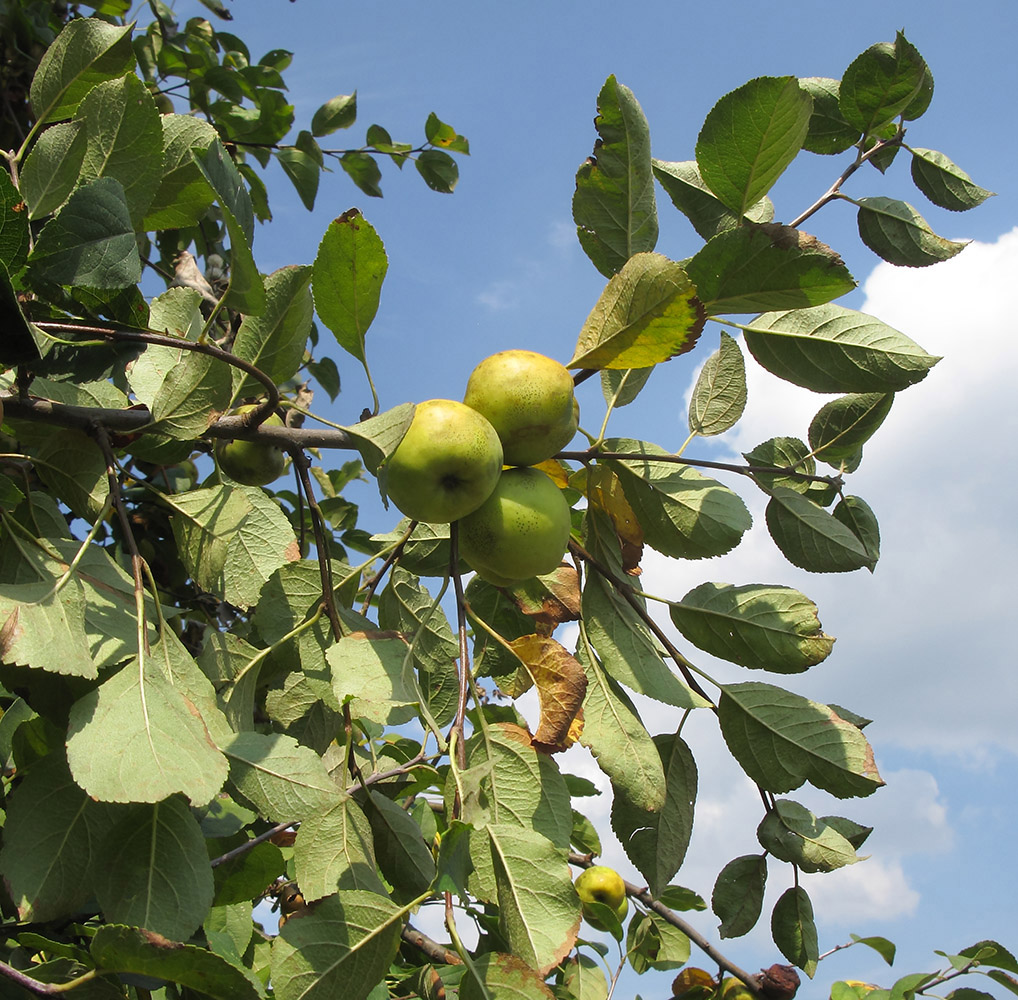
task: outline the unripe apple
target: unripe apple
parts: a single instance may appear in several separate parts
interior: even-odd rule
[[[481,506],[493,491],[499,479],[503,463],[502,447],[497,434],[486,418],[464,404],[453,400],[433,399],[418,404],[409,428],[385,466],[385,489],[389,498],[401,512],[412,519],[429,523],[447,523],[458,520]]]
[[[749,990],[743,982],[733,977],[725,977],[721,983],[721,992],[722,1000],[755,1000],[754,994]]]
[[[497,586],[510,586],[535,576],[551,572],[559,565],[568,545],[571,526],[570,507],[562,492],[546,473],[530,467],[504,469],[490,497],[476,510],[459,521],[459,553],[480,577]]]
[[[583,906],[584,919],[596,929],[609,930],[588,907],[592,903],[599,903],[609,907],[621,923],[628,913],[628,901],[624,881],[616,871],[608,866],[597,865],[586,869],[576,878],[574,885]]]
[[[501,440],[506,464],[520,466],[534,465],[552,457],[572,439],[578,426],[578,405],[575,398],[573,378],[564,366],[549,357],[527,350],[508,350],[493,355],[480,362],[470,375],[464,398],[466,404],[484,415],[494,426]]]
[[[285,465],[285,452],[277,445],[251,440],[219,440],[216,445],[216,455],[219,466],[231,479],[248,486],[263,486],[272,483],[282,475]],[[274,412],[262,423],[266,426],[283,426],[283,420]],[[239,415],[253,410],[257,407],[253,404],[241,407],[235,412]]]

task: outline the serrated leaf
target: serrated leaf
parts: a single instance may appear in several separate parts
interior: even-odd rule
[[[600,137],[595,147],[595,153],[577,172],[572,212],[581,246],[601,273],[607,277],[616,274],[635,253],[653,251],[657,239],[658,229],[651,162],[649,129],[641,107],[630,89],[621,84],[611,74],[602,87],[597,101],[598,113],[594,123]]]
[[[479,956],[472,961],[472,966],[462,980],[459,991],[460,1000],[516,1000],[552,1000],[555,996],[545,983],[542,976],[529,967],[526,963],[512,955],[491,952]]]
[[[870,565],[873,560],[866,546],[845,523],[802,494],[783,487],[775,487],[766,510],[767,526],[772,538],[785,557],[794,565],[812,572],[850,572]]]
[[[436,866],[430,850],[425,843],[418,825],[401,806],[377,792],[369,790],[365,798],[365,811],[374,836],[375,855],[380,869],[389,884],[393,886],[393,897],[397,902],[408,903],[427,890],[436,876]]]
[[[857,219],[860,237],[867,246],[885,260],[898,266],[920,267],[927,266],[955,257],[968,243],[948,240],[935,234],[917,211],[906,202],[880,197],[858,199],[859,210]]]
[[[188,352],[165,375],[155,393],[152,404],[153,430],[177,440],[192,441],[203,433],[230,405],[232,368],[216,358],[198,352]]]
[[[765,669],[781,673],[801,672],[826,659],[833,647],[834,639],[823,632],[814,603],[795,589],[773,585],[734,585],[705,583],[690,591],[679,601],[670,605],[670,614],[673,622],[686,639],[710,654],[750,668]]]
[[[706,436],[713,436],[724,432],[736,424],[743,414],[747,399],[747,394],[744,358],[737,342],[726,331],[720,333],[720,347],[706,361],[698,377],[690,398],[688,421],[690,431]]]
[[[721,921],[719,932],[721,938],[739,937],[749,932],[756,924],[761,913],[767,874],[766,855],[746,855],[734,859],[726,864],[716,879],[711,900],[711,908]]]
[[[57,210],[70,194],[77,182],[86,144],[85,128],[81,121],[73,121],[56,124],[44,130],[32,148],[22,167],[20,179],[21,194],[30,207],[30,218],[35,219],[41,218]]]
[[[342,428],[350,435],[366,466],[372,474],[377,474],[379,469],[396,448],[412,422],[415,404],[405,403],[353,425]],[[425,539],[428,534],[444,533],[444,537],[448,539],[448,526],[419,525],[415,531],[415,538]],[[440,575],[445,571],[428,572],[420,567],[408,566],[412,572],[418,572],[424,575]],[[385,536],[376,536],[376,540],[384,540]],[[448,567],[448,556],[444,564]],[[407,545],[412,550],[414,545]]]
[[[872,572],[879,558],[880,550],[879,526],[875,515],[869,505],[859,497],[844,495],[832,512],[833,516],[847,526],[861,543],[867,554],[866,566]]]
[[[705,120],[696,142],[696,161],[703,179],[718,198],[739,217],[764,196],[798,152],[807,134],[812,107],[812,99],[795,77],[758,77],[724,96],[714,106]]]
[[[653,159],[652,163],[655,176],[665,190],[675,207],[687,217],[698,234],[706,241],[721,233],[746,223],[764,223],[772,221],[774,214],[772,201],[765,197],[747,209],[742,219],[730,211],[713,193],[702,178],[696,161],[669,162]]]
[[[37,423],[19,427],[19,435],[26,451],[36,459],[36,467],[39,477],[46,486],[77,515],[93,522],[98,515],[110,492],[105,459],[95,440],[84,432],[73,428],[63,428],[59,434],[53,432],[53,427]]]
[[[744,771],[763,788],[776,793],[786,793],[807,782],[840,798],[869,795],[883,784],[876,767],[871,747],[859,729],[839,717],[831,708],[769,684],[747,682],[724,686],[719,705],[719,720],[726,743]]]
[[[979,205],[994,193],[975,184],[967,174],[942,153],[929,149],[912,147],[911,175],[915,184],[930,201],[943,208],[953,211],[964,211]]]
[[[843,396],[824,405],[811,421],[808,433],[810,446],[817,459],[838,468],[843,460],[851,459],[878,429],[886,417],[894,401],[894,394],[868,393]]]
[[[819,956],[816,926],[814,922],[812,906],[808,895],[802,887],[794,887],[785,891],[779,899],[772,912],[772,935],[775,943],[787,960],[805,972],[811,978],[815,973]]]
[[[104,177],[75,189],[58,215],[45,225],[28,260],[38,276],[61,285],[81,285],[92,288],[107,289],[125,288],[137,284],[141,277],[141,264],[129,210],[121,184],[114,178]]]
[[[363,364],[365,360],[365,334],[377,311],[381,290],[388,264],[384,246],[376,231],[357,209],[352,209],[331,222],[319,246],[313,269],[312,288],[315,306],[319,316],[334,335],[340,346]]]
[[[791,227],[769,224],[747,225],[719,234],[709,241],[685,266],[708,315],[802,308],[819,305],[846,294],[855,287],[855,282],[838,254],[811,235]]]
[[[803,148],[816,154],[831,155],[843,152],[852,147],[861,137],[860,129],[848,123],[840,111],[840,80],[827,78],[799,78],[799,84],[813,98],[813,107],[806,138],[803,143]]]
[[[162,175],[143,222],[143,228],[148,231],[179,228],[195,225],[204,215],[215,198],[213,189],[192,156],[205,157],[217,135],[215,129],[208,123],[188,115],[169,114],[161,116],[162,140]]]
[[[912,340],[874,317],[830,303],[817,307],[763,314],[744,327],[746,346],[761,365],[782,379],[818,392],[888,392],[903,389],[923,379],[938,359],[928,354]]]
[[[326,651],[326,659],[331,668],[333,691],[340,704],[349,703],[352,716],[383,724],[398,725],[417,715],[415,707],[419,702],[419,693],[411,670],[408,642],[396,633],[377,632],[373,633],[357,632],[343,636]]]
[[[703,327],[706,315],[682,266],[656,253],[638,253],[629,259],[618,273],[611,278],[581,330],[570,368],[625,369],[651,366],[692,349]]]
[[[866,50],[849,65],[842,77],[839,98],[840,110],[845,120],[865,134],[871,134],[907,111],[926,86],[928,69],[924,60],[902,33],[898,32],[894,43],[877,43]],[[932,94],[932,77],[928,87]]]
[[[357,97],[356,92],[349,95],[339,95],[326,102],[313,113],[311,124],[311,134],[317,137],[324,136],[343,128],[351,126],[356,121],[357,107]]]
[[[163,801],[133,806],[107,835],[97,852],[95,882],[96,897],[108,922],[141,927],[174,940],[187,940],[203,921],[213,901],[213,879],[203,836],[196,820],[182,797],[174,796]]]
[[[271,979],[275,996],[282,1000],[327,1000],[340,995],[346,1000],[366,1000],[376,985],[382,981],[397,950],[405,917],[402,911],[382,895],[357,890],[349,890],[322,900],[301,916],[287,921],[272,944]]]
[[[757,837],[764,849],[780,860],[795,864],[801,870],[808,873],[829,872],[860,861],[852,843],[832,824],[823,817],[818,818],[800,804],[789,800],[778,799],[758,826]]]

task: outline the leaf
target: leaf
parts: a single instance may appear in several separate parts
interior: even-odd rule
[[[103,177],[113,177],[121,183],[133,226],[139,227],[147,211],[163,172],[163,132],[159,113],[145,85],[133,74],[98,84],[82,101],[77,114],[84,123],[86,143],[81,169],[81,181],[85,183]]]
[[[742,219],[731,212],[711,191],[703,179],[696,161],[670,162],[652,159],[654,175],[668,194],[675,207],[687,217],[698,234],[706,241],[722,232],[733,229],[747,222],[760,223],[771,222],[774,214],[772,202],[766,197],[748,208]]]
[[[979,205],[995,193],[976,185],[966,173],[946,156],[938,151],[912,146],[911,176],[915,184],[929,200],[940,207],[953,211],[965,211]]]
[[[546,975],[571,949],[580,925],[580,908],[564,853],[543,836],[514,826],[488,825],[485,829],[490,847],[497,887],[500,931],[508,941],[511,951],[541,975]]]
[[[570,995],[578,1000],[608,1000],[608,983],[604,972],[595,959],[578,951],[577,954],[568,959],[562,968],[562,982]]]
[[[697,770],[695,761],[686,743],[678,735],[662,734],[654,737],[654,742],[660,755],[665,774],[666,798],[660,810],[647,810],[634,806],[623,793],[614,795],[611,813],[611,825],[628,857],[645,878],[652,894],[657,898],[682,866],[690,840],[697,789]]]
[[[229,406],[232,369],[217,358],[195,352],[187,352],[176,364],[167,371],[152,401],[153,430],[177,440],[190,441],[204,433],[208,428]]]
[[[746,667],[782,673],[801,672],[826,659],[833,647],[834,639],[823,632],[815,604],[799,591],[778,585],[736,585],[705,583],[693,589],[669,608],[672,621],[687,640],[710,654]]]
[[[746,346],[763,367],[785,380],[818,392],[896,392],[922,380],[939,359],[928,354],[909,338],[875,318],[834,304],[827,304],[807,309],[765,313],[744,327]]]
[[[872,572],[879,558],[880,548],[880,540],[878,523],[872,510],[861,498],[845,494],[833,511],[833,516],[847,526],[861,543],[867,554],[866,567]]]
[[[365,334],[375,316],[388,263],[383,243],[370,223],[354,208],[331,222],[319,246],[313,269],[312,290],[317,314],[334,335],[340,346],[363,364],[365,360]]]
[[[381,172],[374,157],[366,153],[355,151],[348,151],[340,158],[340,165],[361,191],[372,197],[382,197],[382,192],[378,183],[381,179]]]
[[[256,316],[246,316],[241,323],[232,350],[237,357],[254,365],[278,385],[282,385],[297,374],[303,360],[307,341],[313,322],[313,303],[309,288],[312,276],[312,267],[291,265],[278,269],[266,277],[264,283],[266,299],[265,311]],[[233,400],[260,394],[263,390],[262,384],[233,367]]]
[[[510,645],[533,679],[540,701],[540,720],[534,739],[544,752],[552,753],[567,749],[573,741],[570,731],[580,712],[587,686],[587,678],[582,667],[570,653],[556,640],[542,635],[527,635],[511,641]]]
[[[621,370],[605,369],[601,371],[602,394],[607,402],[617,408],[625,406],[634,401],[654,371],[654,366],[642,368]]]
[[[743,501],[730,489],[681,463],[658,460],[671,454],[652,444],[626,439],[609,439],[601,445],[606,452],[627,458],[598,459],[611,468],[619,478],[626,496],[643,530],[645,542],[658,551],[675,558],[695,559],[724,554],[736,546],[752,521]]]
[[[552,1000],[555,996],[542,977],[521,960],[511,955],[489,952],[472,959],[472,966],[462,980],[459,991],[460,1000],[548,1000]]]
[[[277,159],[294,186],[305,207],[309,211],[313,210],[323,167],[323,154],[317,142],[307,130],[301,130],[294,146],[283,146],[276,151]]]
[[[854,934],[850,935],[855,943],[862,944],[875,950],[884,960],[889,966],[893,964],[896,951],[896,946],[886,938],[875,936],[860,937]]]
[[[54,124],[43,131],[33,146],[21,169],[20,182],[21,195],[30,207],[30,218],[35,219],[41,218],[57,210],[67,199],[77,182],[86,145],[85,128],[81,121]]]
[[[812,572],[848,572],[865,567],[871,567],[872,559],[871,554],[863,543],[848,526],[808,498],[786,487],[775,487],[766,510],[766,519],[769,532],[784,556],[794,565]]]
[[[312,136],[320,137],[330,134],[342,128],[346,128],[355,123],[357,108],[356,91],[349,95],[339,95],[331,99],[317,109],[312,116],[311,127]]]
[[[139,927],[127,927],[110,924],[98,928],[91,940],[90,951],[98,967],[113,972],[165,979],[197,991],[216,1000],[253,1000],[260,994],[241,970],[205,948],[171,941],[160,935]]]
[[[357,890],[349,890],[322,900],[301,916],[287,921],[272,944],[271,977],[274,994],[280,1000],[327,1000],[340,995],[346,1000],[366,1000],[376,985],[382,981],[396,953],[405,914],[384,896]]]
[[[893,403],[894,393],[849,394],[826,404],[820,409],[811,422],[808,433],[810,446],[817,459],[838,468],[843,461],[852,459],[884,421]]]
[[[442,121],[435,113],[431,112],[426,120],[424,129],[427,142],[437,147],[469,155],[469,143],[463,136],[458,134],[452,126]],[[386,145],[392,145],[390,139]]]
[[[81,285],[92,288],[107,289],[125,288],[138,283],[141,277],[141,264],[129,211],[121,184],[115,178],[105,177],[77,188],[57,215],[43,227],[28,261],[38,276],[61,285]]]
[[[379,469],[396,448],[412,422],[414,413],[414,404],[404,403],[382,413],[343,428],[351,437],[367,468],[373,475],[377,475]],[[434,533],[443,530],[437,526],[419,525],[414,536],[424,538],[429,530]],[[409,567],[411,571],[429,575],[441,575],[442,571],[429,573],[419,566]],[[446,526],[444,538],[448,539],[448,530]],[[387,536],[376,536],[376,540],[382,540]],[[448,567],[448,558],[446,554],[444,566]]]
[[[454,159],[447,153],[441,150],[427,149],[417,155],[414,161],[415,166],[429,188],[440,193],[452,193],[456,186],[459,176],[458,167]]]
[[[393,897],[397,902],[409,903],[428,890],[436,876],[436,866],[430,850],[425,843],[418,825],[399,804],[370,789],[365,797],[365,811],[373,831],[376,856],[380,870],[393,890]]]
[[[629,259],[618,273],[611,278],[581,330],[570,368],[621,369],[648,367],[693,349],[705,321],[705,314],[692,285],[682,266],[658,254],[638,253]]]
[[[95,886],[96,897],[108,923],[133,925],[175,940],[186,940],[202,923],[213,901],[213,879],[203,836],[196,820],[182,797],[174,796],[160,802],[133,806],[101,843],[96,859]]]
[[[273,823],[300,820],[312,813],[335,804],[342,794],[331,778],[320,757],[312,750],[281,734],[243,732],[224,742],[221,748],[229,762],[230,784],[267,819]]]
[[[845,120],[864,134],[870,135],[909,110],[914,101],[919,97],[927,83],[928,67],[918,51],[908,42],[903,33],[898,32],[894,43],[883,42],[871,46],[851,63],[842,77],[839,98],[840,110]],[[932,94],[932,77],[927,84]]]
[[[747,775],[764,788],[775,793],[785,793],[801,786],[805,781],[840,798],[869,795],[884,783],[877,771],[871,748],[860,730],[839,717],[831,708],[771,685],[757,682],[724,685],[719,705],[719,722],[727,745]]]
[[[341,706],[349,701],[352,716],[383,724],[399,725],[417,716],[415,708],[420,699],[411,668],[407,641],[397,634],[389,632],[354,632],[342,637],[326,651],[326,659],[332,670],[332,688]]]
[[[799,79],[799,85],[813,98],[813,107],[806,138],[803,143],[803,149],[819,154],[830,155],[841,153],[852,147],[861,137],[861,130],[847,122],[842,114],[840,106],[840,80],[827,78],[813,77]]]
[[[28,322],[23,312],[16,292],[11,282],[7,267],[0,262],[0,317],[4,330],[4,336],[0,345],[0,364],[8,366],[26,362],[36,362],[40,356],[40,349],[34,329]],[[43,341],[40,335],[38,342]]]
[[[626,945],[627,955],[634,969],[639,975],[650,969],[663,971],[681,968],[690,958],[690,940],[685,933],[652,912],[646,913],[634,913],[627,929]]]
[[[774,942],[786,959],[806,973],[811,979],[815,973],[819,957],[817,934],[811,902],[805,890],[800,887],[793,887],[784,892],[773,909],[771,926]]]
[[[598,113],[594,123],[600,137],[595,145],[594,154],[578,170],[572,204],[572,212],[581,246],[602,274],[611,278],[636,253],[652,251],[657,241],[658,229],[651,162],[649,128],[642,110],[631,90],[610,75],[601,89],[597,103]]]
[[[262,842],[240,855],[218,865],[214,868],[215,892],[212,914],[242,903],[247,903],[248,911],[244,918],[247,922],[247,929],[250,935],[251,901],[261,896],[267,886],[274,882],[287,869],[280,848],[269,842]],[[247,812],[252,822],[256,814]],[[242,953],[246,943],[237,950]]]
[[[81,101],[90,90],[101,82],[123,76],[135,68],[135,59],[131,43],[131,25],[116,26],[94,18],[72,19],[47,49],[34,75],[29,95],[36,120],[40,122],[55,121],[72,117]]]
[[[45,921],[76,914],[92,894],[95,869],[95,849],[120,816],[118,807],[92,800],[72,779],[63,752],[56,752],[32,764],[21,782],[7,800],[3,848],[0,852],[0,863],[7,889],[22,921]]]
[[[882,197],[870,197],[858,199],[858,226],[860,237],[867,246],[885,260],[898,266],[921,267],[947,260],[961,252],[968,243],[948,240],[936,235],[915,209],[906,202]]]
[[[737,342],[726,331],[720,333],[720,347],[707,360],[702,368],[692,392],[689,405],[688,422],[690,431],[706,436],[713,436],[724,432],[736,424],[743,414],[747,399],[747,394],[744,358]]]
[[[147,231],[189,227],[199,222],[215,198],[214,190],[197,164],[196,159],[206,157],[217,134],[213,127],[200,119],[187,115],[169,114],[161,116],[162,140],[162,175],[143,222],[143,228]]]
[[[800,804],[789,800],[778,799],[758,826],[757,837],[764,849],[777,859],[794,864],[802,871],[809,873],[829,872],[861,860],[856,854],[855,847],[826,817],[817,817]]]
[[[719,932],[720,938],[739,937],[745,935],[756,925],[762,909],[767,873],[766,855],[746,855],[734,859],[726,864],[716,879],[711,900],[711,908],[721,921]]]
[[[838,254],[811,235],[790,227],[768,223],[759,225],[747,225],[721,233],[710,240],[685,266],[708,315],[802,308],[820,305],[850,292],[856,283]]]
[[[718,198],[739,217],[763,197],[795,157],[806,138],[812,107],[812,99],[794,77],[758,77],[722,97],[709,113],[700,131],[696,145],[696,160],[703,179]]]

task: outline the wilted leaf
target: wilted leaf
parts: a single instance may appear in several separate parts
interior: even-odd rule
[[[540,698],[540,720],[534,741],[549,752],[566,750],[573,740],[569,738],[570,727],[580,711],[587,686],[587,678],[582,667],[562,645],[550,637],[532,635],[513,640],[510,644],[533,678]]]

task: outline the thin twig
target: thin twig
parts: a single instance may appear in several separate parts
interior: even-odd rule
[[[457,965],[462,964],[462,960],[455,952],[448,949],[408,923],[404,927],[401,933],[401,939],[418,949],[434,962],[446,965]]]
[[[367,615],[372,597],[380,581],[391,566],[396,563],[401,556],[405,546],[417,525],[418,521],[411,521],[396,547],[391,551],[375,574],[363,584],[361,590],[366,593],[362,609],[362,615]]]

